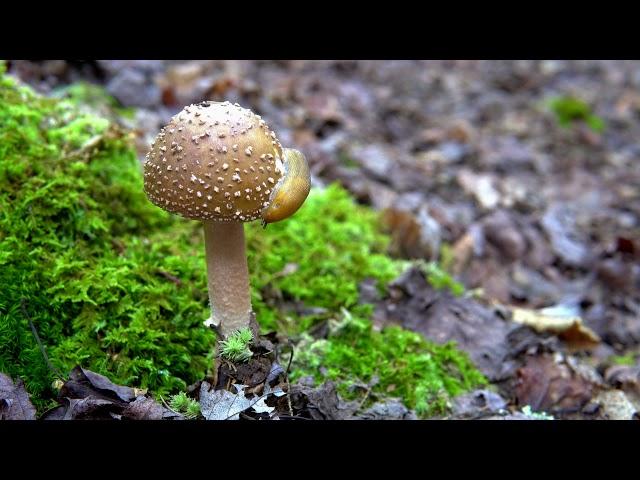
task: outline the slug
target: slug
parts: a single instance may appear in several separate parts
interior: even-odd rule
[[[265,228],[268,223],[273,223],[284,219],[294,214],[299,208],[308,196],[310,189],[310,174],[308,165],[306,159],[302,153],[294,149],[284,148],[283,151],[284,162],[281,167],[284,171],[284,174],[273,189],[270,199],[270,205],[263,211],[262,218],[262,224]]]

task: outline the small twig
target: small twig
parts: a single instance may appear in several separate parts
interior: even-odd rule
[[[167,403],[163,397],[163,396],[160,395],[160,400],[161,398],[162,402],[167,409],[176,414],[185,418],[189,418],[187,417],[181,413],[171,408],[169,404],[167,404]]]
[[[281,418],[285,418],[295,420],[311,420],[311,419],[300,416],[290,415],[278,415],[280,419]]]
[[[103,133],[104,134],[95,135],[86,141],[80,148],[70,151],[64,152],[63,160],[70,160],[79,157],[88,152],[92,149],[98,146],[107,136],[107,132]]]
[[[22,312],[24,316],[27,320],[41,352],[46,363],[49,369],[61,380],[66,380],[66,378],[56,367],[52,365],[48,357],[45,349],[40,339],[36,329],[29,315],[27,310],[26,305],[27,300],[23,297],[21,299],[21,306]]]
[[[372,376],[372,379],[367,385],[364,396],[360,402],[356,411],[355,410],[356,413],[361,410],[369,396],[374,386],[378,383],[377,374],[378,370],[376,370]]]
[[[121,240],[115,238],[114,237],[111,241],[112,245],[117,249],[119,255],[125,254],[126,248],[124,244]]]
[[[291,349],[291,353],[286,371],[285,370],[285,375],[288,379],[288,376],[292,362],[292,361],[294,354],[294,348],[293,344],[289,341],[288,343]]]
[[[156,272],[163,277],[169,280],[174,283],[178,287],[182,285],[182,281],[177,277],[163,270],[157,270]]]
[[[285,372],[285,379],[287,387],[287,402],[289,410],[290,416],[294,417],[292,406],[290,393],[291,389],[289,378],[289,373],[293,358],[294,354],[294,349],[293,344],[289,341],[288,343],[291,349],[291,353],[286,371]]]
[[[357,409],[356,412],[360,411],[368,398],[372,389],[372,385],[368,385],[366,390],[364,396],[359,404]]]

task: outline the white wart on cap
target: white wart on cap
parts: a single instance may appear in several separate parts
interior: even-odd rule
[[[228,102],[204,102],[186,107],[163,128],[154,141],[144,164],[144,189],[149,199],[158,206],[168,211],[191,219],[229,221],[252,221],[261,217],[261,211],[269,207],[271,194],[274,188],[284,174],[282,162],[283,152],[282,147],[275,134],[260,117],[249,110]]]

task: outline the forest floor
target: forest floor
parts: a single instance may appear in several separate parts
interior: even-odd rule
[[[449,418],[544,418],[542,411],[561,419],[637,419],[640,406],[640,143],[640,62],[606,61],[155,61],[103,61],[88,63],[8,61],[8,71],[43,93],[82,80],[100,84],[125,107],[135,107],[135,113],[122,121],[136,132],[136,144],[141,160],[159,129],[185,105],[205,100],[237,102],[263,116],[278,134],[283,145],[294,145],[308,156],[314,186],[339,182],[361,203],[380,211],[392,240],[390,253],[398,258],[434,260],[464,285],[467,295],[457,296],[430,288],[424,277],[411,270],[392,282],[382,296],[365,281],[361,286],[362,298],[375,305],[374,321],[377,328],[396,323],[437,342],[455,340],[496,388],[475,391],[454,400]],[[369,412],[369,418],[408,418],[409,413],[386,406]],[[99,383],[103,381],[77,370],[74,375]],[[311,387],[300,387],[312,400]]]

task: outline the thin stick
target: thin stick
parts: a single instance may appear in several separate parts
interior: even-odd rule
[[[183,417],[183,418],[188,419],[188,417],[187,417],[181,413],[176,411],[170,407],[170,405],[165,401],[164,397],[160,396],[160,398],[162,401],[162,402],[167,409],[176,414]]]
[[[59,370],[52,365],[48,357],[45,349],[41,341],[33,323],[29,315],[27,310],[26,305],[27,300],[23,297],[21,299],[21,307],[23,315],[27,320],[41,352],[46,363],[49,369],[60,379],[64,381],[67,378],[63,376]]]
[[[288,364],[285,374],[285,378],[287,386],[287,400],[290,416],[294,417],[291,400],[290,394],[291,388],[288,374],[291,366],[294,353],[294,349],[293,344],[289,341],[289,345],[291,348],[291,353]]]

